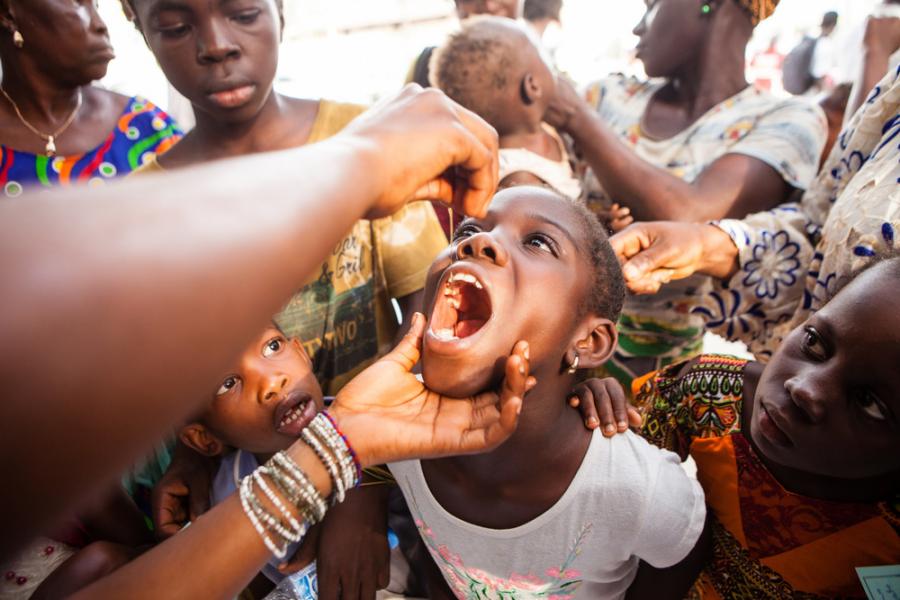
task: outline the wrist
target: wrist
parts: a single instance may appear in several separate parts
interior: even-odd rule
[[[594,111],[583,100],[575,103],[568,118],[562,128],[575,142],[579,142],[590,128],[593,123],[594,117]]]
[[[714,224],[705,224],[701,226],[700,238],[702,246],[702,258],[700,267],[697,271],[725,281],[729,280],[736,272],[738,268],[738,249],[730,235]]]
[[[366,177],[354,177],[357,192],[352,195],[359,203],[353,210],[363,218],[368,218],[372,210],[377,208],[378,201],[384,194],[388,186],[390,165],[384,163],[385,155],[382,147],[374,140],[368,136],[355,133],[340,133],[323,143],[332,145],[337,156],[335,164],[340,164],[346,173],[358,174],[364,173]]]

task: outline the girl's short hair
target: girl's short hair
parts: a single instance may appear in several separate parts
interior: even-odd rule
[[[591,263],[592,281],[586,297],[580,305],[580,315],[593,314],[616,322],[621,314],[626,294],[626,286],[619,261],[611,245],[605,228],[594,213],[581,202],[573,201],[555,192],[562,201],[571,207],[582,227],[586,254]]]

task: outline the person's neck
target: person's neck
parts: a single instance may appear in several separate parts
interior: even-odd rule
[[[843,479],[802,471],[781,465],[770,460],[756,445],[752,437],[750,429],[755,405],[754,401],[757,385],[765,367],[758,363],[749,363],[745,371],[743,391],[744,400],[741,412],[741,426],[742,434],[762,463],[779,484],[789,492],[811,498],[836,502],[851,502],[868,503],[892,498],[898,493],[897,484],[899,474],[895,472],[876,477],[861,479]]]
[[[260,111],[252,118],[238,123],[223,123],[203,112],[195,109],[196,125],[179,145],[184,144],[183,150],[190,150],[191,157],[182,157],[178,161],[190,162],[228,158],[262,152],[279,150],[298,146],[304,144],[307,138],[297,134],[301,131],[308,133],[310,123],[292,121],[289,126],[284,125],[290,119],[289,110],[289,100],[272,90]]]
[[[10,96],[26,119],[39,129],[51,129],[68,119],[78,102],[78,98],[82,86],[75,85],[44,75],[37,65],[28,65],[21,62],[4,59],[2,63],[2,89]],[[13,109],[4,97],[0,102],[7,104],[9,109]]]
[[[695,61],[685,67],[681,72],[671,79],[670,84],[678,100],[691,120],[695,120],[720,103],[745,89],[748,85],[745,76],[745,58],[746,44],[739,44],[725,38],[725,28],[719,28],[710,33],[710,37]]]
[[[499,134],[499,148],[516,148],[529,150],[541,156],[554,160],[559,160],[560,151],[556,141],[543,127],[540,121],[536,122],[530,122],[520,127]]]
[[[444,459],[452,462],[455,468],[462,470],[473,480],[483,480],[486,486],[494,487],[526,482],[530,485],[544,478],[556,478],[559,471],[571,466],[573,460],[581,461],[590,443],[592,433],[584,427],[579,412],[568,405],[567,398],[575,383],[573,376],[533,371],[538,383],[526,396],[517,428],[513,435],[498,448],[488,453]]]

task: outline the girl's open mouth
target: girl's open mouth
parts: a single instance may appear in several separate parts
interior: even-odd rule
[[[438,291],[430,321],[430,333],[440,342],[456,342],[471,337],[482,329],[492,316],[492,308],[490,296],[481,282],[473,273],[454,271],[449,276]]]

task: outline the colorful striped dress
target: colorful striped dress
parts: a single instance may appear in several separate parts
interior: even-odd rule
[[[19,151],[0,144],[0,189],[5,197],[17,197],[32,186],[50,187],[70,185],[80,181],[100,185],[107,179],[128,174],[158,154],[165,152],[182,137],[182,132],[171,117],[151,102],[140,97],[132,97],[118,119],[115,127],[101,144],[90,151],[78,155],[49,157],[45,155]]]

